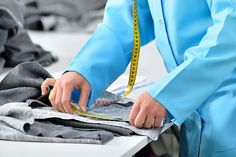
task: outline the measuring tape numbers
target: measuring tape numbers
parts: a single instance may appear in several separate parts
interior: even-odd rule
[[[137,4],[137,0],[134,0],[133,7],[133,32],[134,42],[132,51],[132,55],[130,68],[129,79],[128,84],[124,93],[123,96],[125,96],[129,95],[132,90],[135,83],[138,68],[138,64],[140,53],[140,34],[138,22],[138,15]]]
[[[134,41],[133,45],[131,62],[130,69],[128,84],[124,93],[123,96],[128,96],[132,90],[135,83],[136,77],[137,76],[138,64],[140,53],[140,36],[138,20],[138,19],[137,0],[133,0],[133,33]],[[71,105],[72,110],[76,113],[81,116],[89,117],[99,119],[108,120],[112,120],[111,118],[100,116],[84,112],[77,108],[73,105]]]

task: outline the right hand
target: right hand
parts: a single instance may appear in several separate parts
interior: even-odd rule
[[[50,93],[49,98],[49,99],[51,103],[55,109],[61,112],[69,113],[73,113],[72,109],[71,108],[71,94],[73,89],[75,88],[80,90],[80,96],[79,101],[78,103],[80,108],[84,111],[86,111],[87,104],[89,95],[91,90],[91,87],[89,83],[83,76],[76,72],[67,72],[59,78],[57,79],[49,78],[45,80],[41,86],[42,95],[46,95],[48,90],[49,86],[52,86],[53,88]]]

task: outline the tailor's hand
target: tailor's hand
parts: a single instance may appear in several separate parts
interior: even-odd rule
[[[134,103],[134,104],[131,111],[129,120],[131,125],[133,125],[138,128],[143,128],[160,127],[162,121],[166,115],[167,114],[167,110],[159,103],[146,92],[145,92],[138,97]]]
[[[80,90],[80,98],[78,103],[81,109],[85,111],[91,89],[91,87],[89,83],[83,76],[76,72],[67,72],[59,78],[57,79],[49,78],[45,80],[41,86],[42,95],[46,95],[49,86],[53,86],[53,88],[51,92],[50,91],[49,99],[54,108],[61,112],[72,113],[74,113],[73,112],[71,108],[71,97],[72,91],[75,87],[76,88]]]

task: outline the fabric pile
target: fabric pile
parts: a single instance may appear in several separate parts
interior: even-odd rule
[[[52,54],[52,53],[45,50],[41,47],[40,46],[33,43],[28,34],[23,28],[24,23],[23,16],[24,10],[24,6],[19,2],[15,0],[1,0],[0,3],[0,74],[4,67],[13,67],[23,62],[25,62],[34,61],[39,63],[44,66],[46,66],[50,65],[58,60],[57,57]]]
[[[96,26],[102,19],[104,7],[107,0],[19,0],[24,4],[25,8],[24,18],[25,22],[24,24],[25,28],[33,30],[44,31],[65,31],[69,32],[80,31],[92,32],[95,30]]]
[[[72,115],[55,111],[52,107],[48,99],[48,95],[42,97],[40,88],[43,81],[47,78],[52,77],[42,66],[34,62],[30,62],[28,63],[23,63],[17,66],[6,75],[0,83],[0,139],[5,140],[44,142],[62,142],[79,143],[102,144],[110,140],[115,136],[128,136],[136,134],[148,136],[153,140],[157,140],[159,135],[163,130],[163,128],[142,129],[138,129],[128,124],[128,118],[132,105],[128,99],[121,100],[116,103],[108,105],[98,105],[87,112],[90,113],[111,118],[113,120],[108,120],[96,119],[89,117],[80,116],[75,114]],[[110,93],[105,92],[96,100],[98,101],[110,99],[113,100],[118,98]]]

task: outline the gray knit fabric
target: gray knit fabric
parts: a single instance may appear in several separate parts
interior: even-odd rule
[[[59,112],[56,112],[53,108],[43,107],[45,108],[37,109],[38,108],[33,109],[33,113],[34,113],[36,119],[41,119],[56,118],[60,118],[66,120],[74,120],[87,123],[98,124],[103,124],[113,126],[120,127],[124,128],[129,129],[135,132],[136,134],[143,135],[150,137],[153,140],[157,140],[159,135],[160,135],[162,128],[143,129],[139,129],[135,127],[130,125],[128,122],[118,121],[109,121],[103,120],[93,119],[86,117],[82,117],[75,114],[73,115],[68,114]]]
[[[129,120],[129,113],[131,112],[132,106],[127,107],[120,105],[116,104],[112,104],[110,105],[104,106],[100,106],[95,108],[88,112],[89,113],[95,114],[97,115],[106,117],[111,118],[115,120],[121,121],[125,121],[128,122]]]
[[[3,79],[0,84],[0,105],[3,105],[10,102],[23,102],[30,98],[36,98],[41,94],[40,87],[43,82],[46,78],[52,77],[47,71],[38,64],[36,63],[25,63],[18,66],[16,67],[9,72]]]
[[[81,139],[86,139],[87,144],[91,138],[91,143],[100,140],[100,144],[112,138],[110,131],[117,133],[127,130],[121,134],[131,135],[134,131],[137,134],[147,136],[156,141],[163,128],[139,129],[132,126],[127,122],[128,120],[129,113],[131,109],[130,103],[121,103],[122,100],[119,101],[120,105],[115,104],[107,106],[98,106],[89,111],[89,112],[117,119],[119,121],[112,121],[93,119],[86,117],[82,117],[75,114],[74,115],[58,112],[53,108],[51,107],[47,97],[40,97],[40,87],[45,78],[52,77],[43,67],[36,63],[25,63],[19,65],[7,74],[0,84],[0,101],[1,99],[0,108],[0,121],[5,125],[1,125],[0,134],[0,139],[4,139],[26,141],[45,141],[59,142],[65,140],[65,142],[70,141],[66,138],[75,139],[79,138],[78,142],[85,142]],[[65,121],[72,121],[83,122],[80,127],[73,127],[73,125],[63,125],[63,123],[56,123],[56,121],[50,121],[50,119],[61,119]],[[100,132],[102,129],[101,125],[109,126],[113,129],[106,129]],[[92,135],[85,133],[87,128]],[[107,93],[106,96],[98,99],[107,99]],[[96,127],[89,128],[93,123]],[[90,124],[86,126],[88,127],[82,126],[85,123]],[[8,133],[6,133],[7,127],[9,128]],[[117,115],[113,113],[117,111]],[[45,136],[42,138],[37,136]],[[61,140],[57,140],[59,136]],[[15,101],[14,104],[10,102]]]
[[[93,129],[83,129],[70,127],[68,126],[58,125],[48,122],[37,122],[32,110],[27,103],[8,103],[0,107],[0,139],[14,140],[21,141],[29,141],[52,142],[71,142],[80,143],[101,144],[106,142],[113,138],[114,135],[111,133],[103,130]]]
[[[13,67],[23,62],[30,61],[34,61],[39,63],[44,66],[48,66],[57,61],[57,57],[56,57],[49,52],[44,50],[43,48],[38,45],[35,45],[30,38],[27,32],[23,30],[23,19],[24,7],[22,3],[21,3],[17,0],[1,0],[0,3],[0,74],[4,67]]]

